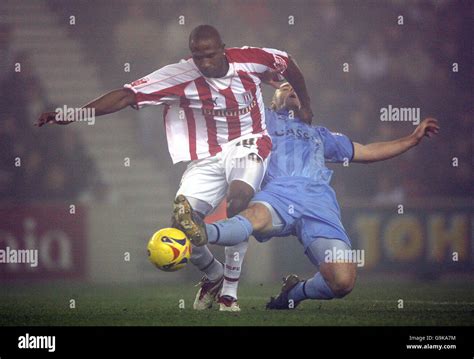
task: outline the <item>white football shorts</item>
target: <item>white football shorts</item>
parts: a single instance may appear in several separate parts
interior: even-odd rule
[[[239,180],[247,183],[257,192],[260,188],[266,170],[271,148],[271,140],[269,136],[265,134],[260,134],[256,135],[252,134],[234,140],[222,146],[222,151],[211,157],[192,161],[189,164],[182,177],[180,185],[177,194],[184,194],[189,200],[194,209],[206,215],[212,212],[226,196],[229,184],[234,180]],[[262,161],[256,161],[255,156],[259,157]]]

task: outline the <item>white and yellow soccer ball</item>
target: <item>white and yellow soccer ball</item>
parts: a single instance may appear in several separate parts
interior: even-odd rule
[[[164,228],[154,233],[147,245],[148,255],[149,260],[159,269],[169,272],[176,271],[186,266],[190,259],[191,253],[191,244],[184,232],[175,228]]]

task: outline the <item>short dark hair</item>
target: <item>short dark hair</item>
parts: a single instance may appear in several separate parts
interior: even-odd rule
[[[222,40],[220,35],[217,29],[210,25],[203,24],[205,25],[200,25],[194,28],[191,32],[189,38],[189,43],[190,45],[192,41],[198,41],[211,39],[215,41],[219,44],[222,44]]]

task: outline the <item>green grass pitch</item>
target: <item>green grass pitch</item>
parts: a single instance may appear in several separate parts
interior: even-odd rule
[[[285,311],[268,311],[264,309],[269,296],[278,292],[278,284],[242,285],[239,292],[240,313],[221,313],[215,308],[202,312],[193,311],[192,304],[196,289],[190,282],[171,286],[158,283],[154,285],[134,286],[103,286],[79,284],[5,285],[0,293],[0,326],[179,326],[183,325],[224,326],[376,326],[465,326],[474,324],[474,289],[471,282],[432,282],[428,283],[386,280],[382,281],[365,281],[361,278],[352,293],[344,299],[327,301],[306,301],[295,310]],[[75,299],[75,309],[70,308],[71,299]],[[403,299],[403,308],[399,308],[399,299]]]

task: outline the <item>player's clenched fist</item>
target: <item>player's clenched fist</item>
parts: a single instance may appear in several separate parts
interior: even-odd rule
[[[46,124],[51,123],[64,125],[72,122],[74,121],[68,121],[60,120],[57,112],[46,112],[41,114],[41,115],[34,124],[36,126],[40,127]]]
[[[427,118],[420,123],[414,131],[413,134],[414,138],[415,137],[417,145],[420,142],[424,136],[426,136],[430,138],[434,135],[439,133],[440,128],[437,120],[433,118]]]
[[[280,87],[282,80],[283,82],[284,77],[275,72],[269,71],[267,71],[259,75],[261,81],[266,84],[271,86],[276,89]]]

